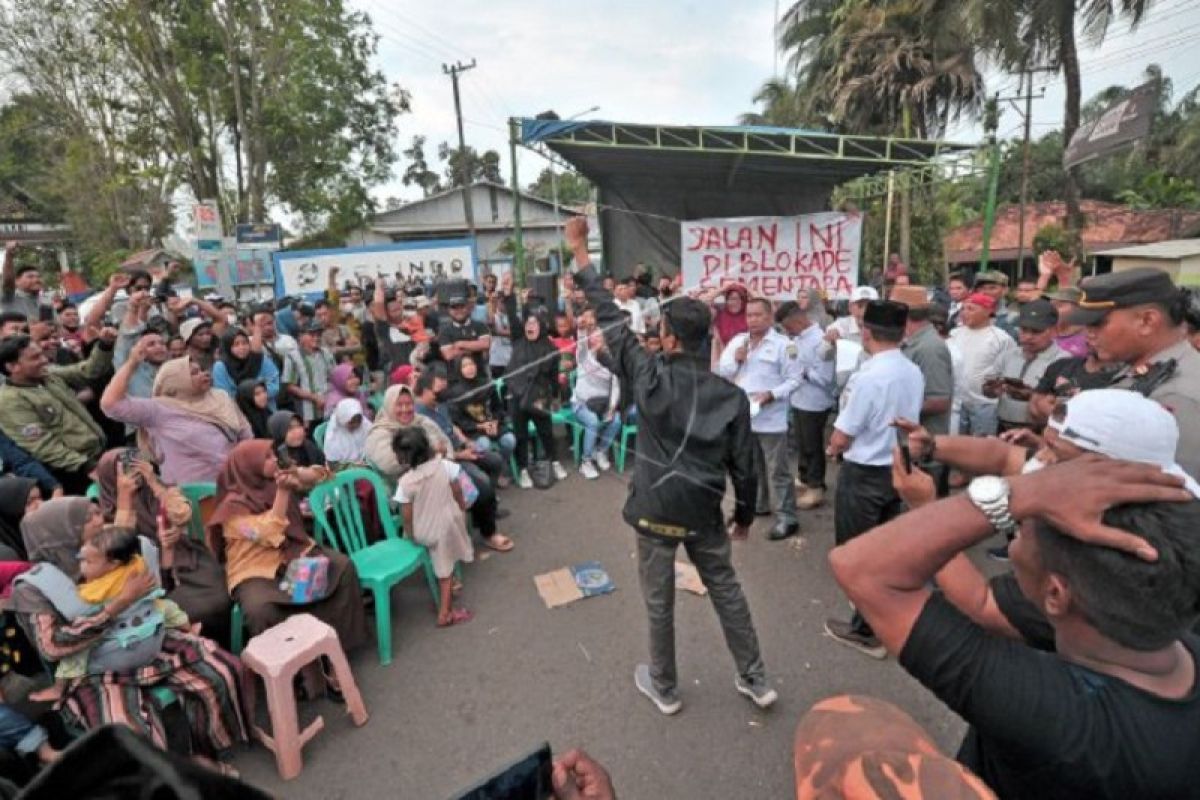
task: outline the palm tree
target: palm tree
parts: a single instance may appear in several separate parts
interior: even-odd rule
[[[1087,42],[1095,46],[1103,42],[1114,17],[1126,18],[1133,29],[1145,18],[1152,0],[971,0],[970,6],[978,41],[996,56],[1001,66],[1011,70],[1019,70],[1035,67],[1049,67],[1062,71],[1066,93],[1063,123],[1064,142],[1069,142],[1079,126],[1081,110],[1081,82],[1077,35],[1081,31]],[[1079,186],[1077,170],[1068,170],[1064,190],[1068,219],[1068,229],[1077,242],[1083,222],[1079,208]]]
[[[778,31],[780,47],[788,53],[788,68],[795,76],[793,95],[781,94],[773,83],[766,84],[755,99],[766,102],[768,111],[796,110],[800,119],[825,121],[827,128],[846,133],[928,138],[943,134],[949,122],[964,114],[975,116],[981,108],[984,81],[976,63],[976,52],[961,4],[952,0],[796,0],[781,20]],[[900,198],[900,254],[905,261],[909,260],[910,198],[905,191]]]

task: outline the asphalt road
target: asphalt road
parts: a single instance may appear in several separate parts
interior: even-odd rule
[[[749,599],[769,675],[781,698],[774,708],[761,712],[733,690],[734,669],[708,598],[681,593],[675,602],[682,712],[665,718],[633,688],[633,668],[647,656],[644,612],[637,583],[633,533],[620,521],[626,479],[610,473],[590,482],[575,474],[549,491],[506,489],[501,503],[513,513],[501,525],[518,544],[508,555],[477,549],[477,562],[466,567],[463,603],[477,614],[472,622],[452,629],[436,629],[432,604],[424,582],[414,575],[393,592],[394,661],[382,668],[373,646],[350,656],[371,717],[363,728],[355,728],[339,706],[325,700],[301,704],[304,719],[321,712],[326,726],[304,750],[304,772],[290,783],[279,780],[270,753],[258,744],[235,760],[245,780],[284,798],[446,798],[546,740],[557,753],[580,745],[607,767],[621,798],[781,798],[794,796],[791,760],[793,730],[812,702],[836,692],[869,693],[897,703],[925,726],[945,752],[954,753],[964,724],[891,661],[876,661],[832,641],[821,632],[824,618],[849,614],[827,569],[826,555],[832,544],[832,514],[827,507],[802,517],[803,537],[776,544],[765,539],[770,520],[759,520],[749,541],[735,545],[735,564]],[[550,611],[535,591],[533,575],[585,560],[599,560],[613,577],[618,591]]]

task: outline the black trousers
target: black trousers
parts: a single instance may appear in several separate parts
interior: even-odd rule
[[[841,467],[835,494],[834,519],[836,544],[841,545],[875,527],[893,519],[903,511],[903,503],[892,485],[890,466],[870,466],[844,461]]]
[[[890,466],[870,466],[843,461],[839,475],[835,495],[834,518],[836,543],[840,545],[898,516],[904,509],[902,501],[892,485]],[[874,635],[870,626],[856,609],[851,622],[858,631],[867,635]]]
[[[829,411],[812,412],[792,409],[792,434],[795,440],[799,466],[798,477],[808,488],[824,489],[826,476],[825,429]]]
[[[550,410],[540,409],[523,410],[514,402],[512,412],[512,424],[516,441],[515,458],[519,469],[525,469],[536,453],[530,453],[531,443],[529,433],[529,425],[532,421],[538,439],[543,449],[545,459],[551,461],[557,460],[556,445],[553,433],[552,416]]]

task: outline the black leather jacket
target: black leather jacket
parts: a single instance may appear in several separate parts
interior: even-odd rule
[[[748,396],[736,386],[711,372],[706,357],[683,353],[652,355],[641,346],[592,266],[587,267],[575,275],[603,330],[613,372],[629,390],[638,410],[637,456],[624,513],[625,520],[635,528],[680,527],[701,533],[724,529],[721,507],[727,476],[732,480],[735,497],[734,520],[747,525],[753,521],[756,490]]]

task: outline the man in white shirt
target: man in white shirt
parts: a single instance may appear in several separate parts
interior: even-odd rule
[[[851,293],[849,303],[850,314],[835,320],[825,330],[825,346],[822,351],[825,358],[832,359],[836,348],[836,342],[840,339],[862,344],[861,327],[861,321],[868,303],[879,300],[879,294],[875,289],[869,286],[858,286]]]
[[[924,395],[924,381],[920,369],[900,351],[909,311],[905,305],[890,301],[874,301],[868,304],[863,317],[863,345],[870,358],[851,376],[828,448],[829,455],[843,457],[836,489],[834,517],[836,543],[840,545],[900,514],[904,506],[892,483],[893,448],[898,444],[894,424],[897,418],[912,419],[919,417]],[[885,658],[886,651],[863,617],[856,610],[850,622],[832,619],[826,621],[825,630],[828,635],[875,658]]]
[[[771,303],[760,297],[747,302],[746,313],[747,332],[735,336],[725,348],[718,364],[717,373],[741,387],[751,400],[751,428],[756,440],[755,467],[758,480],[757,513],[764,516],[771,513],[773,492],[776,522],[768,537],[773,540],[781,540],[799,532],[795,509],[795,496],[787,446],[789,398],[800,382],[796,373],[797,349],[789,338],[773,330]]]
[[[790,336],[797,349],[797,370],[799,385],[790,398],[789,464],[799,462],[798,482],[802,490],[796,502],[797,508],[805,510],[815,508],[824,502],[826,465],[825,444],[826,421],[835,401],[836,388],[833,362],[821,357],[823,339],[821,327],[800,304],[788,302],[782,305],[776,315],[786,334]]]
[[[630,315],[629,325],[632,331],[641,338],[647,332],[642,307],[636,296],[636,279],[631,276],[621,280],[615,285],[613,290],[614,302],[618,308]]]
[[[1002,363],[1009,351],[1015,349],[1016,343],[1010,336],[993,325],[992,317],[996,309],[996,302],[991,296],[975,292],[966,298],[960,313],[960,325],[951,332],[950,340],[958,347],[963,357],[965,392],[960,420],[960,435],[991,436],[998,432],[997,399],[984,394],[984,383],[1000,376]]]

